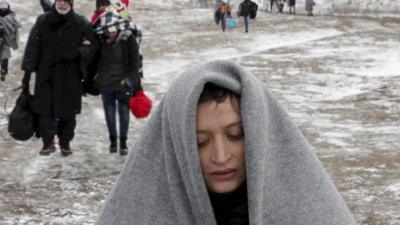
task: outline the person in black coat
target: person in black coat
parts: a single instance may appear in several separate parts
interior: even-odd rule
[[[297,14],[295,13],[296,9],[295,11],[296,0],[289,0],[288,4],[289,8],[289,14]]]
[[[258,8],[258,5],[252,1],[250,0],[244,0],[239,6],[239,16],[243,16],[244,21],[245,31],[247,34],[249,25],[248,26],[249,20],[250,19],[255,19]]]
[[[117,140],[119,136],[119,149],[120,155],[125,155],[128,153],[127,140],[129,125],[130,112],[128,103],[134,92],[141,90],[141,77],[139,71],[140,66],[139,49],[139,44],[136,38],[137,28],[131,21],[125,19],[115,12],[109,11],[100,17],[94,25],[96,34],[98,34],[99,42],[100,46],[95,58],[91,67],[95,67],[95,70],[91,69],[90,71],[96,74],[88,77],[94,77],[94,86],[100,91],[103,103],[110,141],[110,153],[116,153],[118,149]],[[116,111],[118,111],[119,117],[119,132],[117,131],[116,116]]]
[[[29,90],[29,82],[31,73],[36,72],[33,102],[33,109],[39,116],[39,134],[43,142],[43,147],[39,153],[43,155],[48,155],[55,151],[54,136],[57,134],[59,138],[59,144],[62,154],[66,156],[72,154],[70,143],[74,136],[74,131],[76,124],[76,115],[80,113],[81,109],[82,84],[83,76],[82,70],[84,62],[88,63],[93,55],[97,46],[95,38],[89,22],[86,18],[75,13],[73,9],[73,0],[56,0],[50,11],[39,16],[30,33],[24,54],[21,68],[25,73],[22,83],[23,88]]]

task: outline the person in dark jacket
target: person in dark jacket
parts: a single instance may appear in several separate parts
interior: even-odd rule
[[[29,89],[29,82],[31,73],[36,72],[33,102],[33,109],[39,116],[39,134],[43,142],[43,146],[40,152],[41,155],[48,155],[55,151],[54,136],[57,134],[59,138],[59,146],[63,155],[66,156],[72,154],[70,143],[74,136],[74,130],[76,126],[76,115],[80,113],[81,109],[82,83],[84,67],[82,62],[89,62],[96,49],[96,41],[90,23],[86,18],[75,13],[73,9],[73,0],[56,0],[50,11],[39,16],[30,33],[24,54],[21,68],[25,73],[22,82],[23,89]]]
[[[1,67],[0,74],[0,81],[4,81],[8,72],[9,59],[11,56],[11,48],[15,50],[19,48],[19,28],[21,27],[20,23],[16,20],[16,15],[11,9],[9,3],[5,2],[0,2],[0,69]]]
[[[248,31],[249,24],[249,19],[253,19],[257,16],[256,15],[258,9],[258,5],[250,0],[244,0],[239,6],[239,16],[243,16],[245,29],[246,34]]]
[[[222,31],[225,32],[226,26],[226,22],[228,17],[229,18],[231,17],[231,13],[230,6],[228,5],[224,2],[222,2],[222,3],[217,9],[215,13],[217,14],[214,16],[218,16],[219,17],[219,21],[221,24]]]
[[[130,112],[128,103],[131,96],[137,91],[141,90],[139,69],[140,65],[139,52],[139,44],[134,34],[136,27],[132,22],[125,19],[116,12],[110,11],[101,16],[95,26],[95,31],[98,35],[100,45],[99,50],[94,63],[96,68],[96,75],[94,78],[95,87],[101,92],[110,141],[111,143],[109,149],[111,154],[118,152],[117,140],[119,136],[119,151],[120,155],[125,155],[128,153],[127,140],[130,116]],[[116,124],[116,111],[118,107],[119,117],[119,135],[118,134]]]
[[[289,14],[297,14],[295,13],[296,9],[295,11],[296,0],[289,0],[288,2],[289,10]]]

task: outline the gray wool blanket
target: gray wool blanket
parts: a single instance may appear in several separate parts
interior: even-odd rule
[[[241,95],[241,115],[245,138],[245,151],[250,225],[351,225],[355,223],[345,203],[306,140],[290,119],[288,115],[271,94],[256,77],[237,64],[227,61],[214,61],[190,68],[172,83],[170,88],[149,120],[140,138],[131,152],[115,185],[109,194],[97,220],[97,225],[216,225],[207,190],[203,179],[197,150],[196,135],[196,109],[198,100],[205,83],[210,82],[231,90]]]

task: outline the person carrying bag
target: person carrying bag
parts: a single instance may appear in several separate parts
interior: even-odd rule
[[[92,64],[95,68],[94,85],[100,92],[102,98],[109,135],[110,141],[110,145],[109,149],[110,153],[115,153],[118,151],[117,140],[119,136],[119,151],[120,155],[125,155],[128,153],[127,140],[129,125],[129,100],[134,94],[142,89],[140,80],[141,78],[139,71],[140,66],[139,49],[139,44],[135,36],[136,26],[133,22],[125,19],[116,12],[110,11],[104,13],[97,21],[94,25],[94,30],[99,40],[100,46],[95,59],[97,60]],[[117,109],[119,116],[119,135],[117,131],[116,120],[116,113]]]

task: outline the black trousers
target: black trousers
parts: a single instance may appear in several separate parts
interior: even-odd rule
[[[42,140],[45,145],[52,143],[56,134],[59,138],[59,139],[63,141],[68,142],[72,140],[74,136],[74,130],[76,126],[76,120],[75,116],[68,118],[55,118],[49,115],[40,115],[39,120],[39,134],[42,138]]]
[[[7,74],[8,72],[8,64],[9,60],[10,59],[6,58],[2,60],[1,63],[1,73],[3,74]]]

